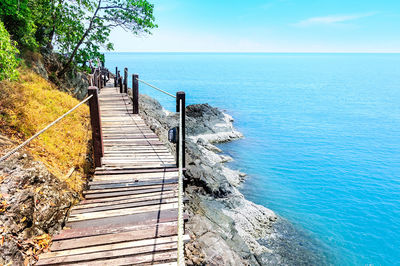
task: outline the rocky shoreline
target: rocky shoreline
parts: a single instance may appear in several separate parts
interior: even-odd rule
[[[192,239],[185,246],[186,264],[191,265],[321,265],[328,264],[325,256],[316,249],[317,244],[306,235],[301,233],[291,224],[270,210],[245,199],[238,188],[247,175],[231,169],[225,164],[233,159],[226,155],[215,144],[241,139],[243,135],[234,128],[232,117],[207,104],[186,106],[186,168],[185,195],[188,200],[185,211],[189,216],[189,220],[186,224],[186,231]],[[0,214],[0,230],[2,237],[0,264],[12,261],[20,265],[35,262],[39,253],[46,250],[50,241],[50,236],[60,230],[65,223],[69,210],[74,202],[80,197],[46,170],[42,163],[35,162],[29,154],[22,152],[0,165],[1,200],[8,212]],[[175,146],[167,141],[167,130],[178,125],[178,114],[167,111],[155,100],[145,95],[140,95],[140,114],[151,128],[169,148],[175,154]],[[0,147],[5,149],[13,144],[7,138],[0,136]]]
[[[326,257],[312,250],[315,245],[313,241],[294,228],[289,222],[277,215],[271,210],[246,200],[237,188],[245,178],[245,174],[228,168],[225,163],[233,159],[223,154],[221,150],[213,144],[231,141],[244,136],[233,127],[233,118],[218,109],[206,104],[198,104],[186,106],[186,168],[185,195],[189,200],[185,207],[190,219],[186,224],[186,231],[190,234],[191,240],[186,246],[186,262],[189,266],[202,264],[213,265],[315,265],[326,264]],[[167,141],[167,130],[178,125],[178,114],[166,111],[157,101],[146,95],[140,95],[139,103],[141,116],[151,128],[169,148],[173,153],[176,147]]]

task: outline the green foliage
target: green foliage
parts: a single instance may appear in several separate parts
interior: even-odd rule
[[[0,18],[3,22],[5,27],[10,34],[13,40],[17,41],[20,48],[33,49],[37,47],[37,43],[35,37],[36,26],[33,20],[32,14],[31,10],[29,6],[30,0],[0,0]]]
[[[64,74],[73,64],[85,69],[89,60],[97,57],[105,59],[100,50],[113,50],[113,45],[109,39],[110,33],[114,28],[119,27],[136,35],[149,32],[158,26],[154,23],[153,9],[155,7],[146,0],[0,0],[0,18],[13,39],[19,44],[19,48],[24,49],[34,50],[38,47],[54,48],[65,57],[65,66],[60,75]]]
[[[18,66],[18,61],[16,56],[19,52],[17,48],[15,47],[16,43],[10,39],[10,35],[5,28],[2,22],[0,20],[0,80],[8,79],[13,80],[17,79],[19,75],[18,71],[16,69]]]
[[[141,33],[151,33],[150,30],[157,27],[154,21],[153,11],[154,7],[148,1],[142,0],[81,0],[78,5],[74,1],[73,5],[64,1],[64,7],[67,12],[63,11],[63,22],[58,31],[56,40],[62,52],[68,55],[67,66],[72,62],[85,66],[88,59],[99,56],[101,46],[106,50],[112,50],[113,46],[108,39],[113,28],[120,27],[137,35]]]

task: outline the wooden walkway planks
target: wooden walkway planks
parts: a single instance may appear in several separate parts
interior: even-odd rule
[[[119,93],[119,88],[106,87],[101,90],[99,97],[100,111],[104,146],[104,154],[101,167],[96,168],[93,180],[89,184],[89,189],[83,193],[85,199],[72,209],[66,226],[60,234],[54,237],[50,252],[42,254],[37,265],[130,265],[134,264],[147,265],[176,265],[177,259],[178,187],[178,170],[173,156],[148,127],[139,115],[132,114],[133,109],[131,100],[125,95]]]

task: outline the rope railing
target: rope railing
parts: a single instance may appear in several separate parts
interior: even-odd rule
[[[184,252],[183,235],[184,231],[183,226],[183,197],[182,199],[183,193],[183,157],[182,155],[183,151],[183,147],[182,128],[183,115],[182,108],[182,101],[180,98],[179,105],[180,109],[179,122],[179,154],[178,177],[178,244],[178,266],[184,266],[185,264]]]
[[[93,97],[93,95],[90,95],[74,107],[67,112],[61,116],[59,117],[44,128],[25,141],[24,142],[13,149],[0,158],[0,162],[1,162],[7,159],[17,151],[25,146],[40,135],[58,122],[76,109],[83,104]]]
[[[143,83],[150,87],[151,87],[161,92],[174,98],[176,98],[176,96],[165,91],[149,83],[138,78],[136,78],[138,81]]]
[[[181,91],[177,92],[176,96],[153,85],[139,78],[138,74],[132,74],[132,102],[133,114],[139,114],[139,82],[144,84],[169,96],[176,99],[176,112],[179,113],[179,126],[177,131],[175,128],[169,130],[168,137],[171,142],[176,144],[176,166],[178,169],[178,211],[177,234],[177,265],[181,266],[185,266],[184,247],[184,219],[183,210],[184,206],[183,201],[183,196],[184,192],[183,187],[183,182],[185,167],[185,97],[185,92]],[[117,66],[115,76],[119,78],[115,82],[115,87],[119,89],[120,93],[128,93],[127,83],[128,75],[128,69],[124,67],[124,76],[122,79]],[[170,137],[170,131],[171,133],[171,140]],[[175,139],[177,134],[177,140]]]

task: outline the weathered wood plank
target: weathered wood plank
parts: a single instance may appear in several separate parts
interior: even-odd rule
[[[166,194],[161,194],[145,197],[136,198],[121,200],[112,201],[96,203],[86,204],[81,204],[74,207],[71,211],[72,214],[87,211],[94,211],[98,208],[107,208],[111,209],[113,208],[118,209],[118,205],[124,208],[129,204],[141,204],[145,206],[153,204],[170,203],[176,201],[176,193],[164,193]],[[136,205],[139,206],[141,205]]]
[[[83,192],[83,195],[87,195],[103,193],[121,192],[126,191],[136,191],[149,189],[154,188],[159,188],[176,187],[178,183],[174,182],[176,183],[169,183],[153,184],[138,186],[119,187],[115,188],[111,188],[103,189],[105,188],[97,189],[91,189]]]
[[[175,178],[162,180],[163,179],[159,178],[157,179],[152,181],[122,182],[112,183],[94,184],[90,181],[89,186],[91,190],[98,189],[106,189],[104,190],[115,188],[136,187],[147,186],[156,185],[169,184],[176,183],[179,181]]]
[[[163,204],[172,203],[176,203],[179,201],[174,197],[170,198],[162,198],[143,201],[134,202],[118,204],[114,204],[106,206],[101,206],[89,208],[81,209],[76,209],[72,210],[70,214],[72,215],[79,214],[96,212],[110,210],[114,210],[130,208],[138,207],[151,206],[155,205],[160,206]]]
[[[140,165],[144,165],[154,163],[171,164],[175,163],[173,158],[162,158],[155,156],[157,157],[151,158],[126,158],[128,159],[117,158],[103,157],[102,162],[105,165],[114,165],[127,164],[133,166],[138,164]]]
[[[161,237],[173,236],[177,234],[177,229],[175,225],[159,226],[147,227],[146,230],[138,230],[109,234],[68,239],[64,240],[54,241],[51,247],[51,251],[58,251],[85,247],[96,246],[129,241],[133,241],[147,239],[152,239],[156,238]]]
[[[119,196],[113,197],[109,197],[90,199],[86,199],[84,200],[80,203],[81,205],[86,204],[99,203],[108,202],[112,202],[120,200],[128,200],[140,198],[144,198],[157,195],[166,196],[166,197],[170,195],[171,194],[177,195],[177,192],[174,190],[164,191],[166,190],[158,190],[160,191],[144,193],[129,195]]]
[[[127,173],[111,174],[103,174],[95,173],[93,180],[90,184],[100,183],[102,182],[103,183],[107,182],[112,183],[118,182],[124,180],[127,182],[136,181],[134,182],[144,181],[163,180],[170,178],[177,177],[179,172],[175,171],[166,171],[168,172],[160,171],[156,171],[154,172]]]
[[[178,218],[177,213],[177,209],[169,209],[167,210],[157,211],[142,213],[138,213],[121,217],[122,216],[117,216],[109,217],[101,219],[87,220],[83,221],[73,222],[68,221],[67,226],[68,227],[73,229],[78,228],[90,228],[96,226],[111,226],[109,227],[119,226],[127,224],[132,225],[138,225],[153,224],[167,222],[176,221]]]
[[[163,262],[176,261],[177,257],[177,252],[175,251],[168,251],[164,252],[158,252],[151,254],[146,254],[135,256],[129,256],[120,258],[105,260],[97,260],[90,263],[90,265],[96,266],[99,265],[152,265],[156,262]],[[87,265],[87,263],[78,263],[74,265]]]
[[[85,254],[74,255],[62,256],[58,256],[53,258],[43,259],[38,265],[44,265],[64,263],[81,263],[85,262],[90,263],[94,261],[95,264],[97,259],[105,259],[108,261],[111,259],[122,258],[128,256],[141,256],[138,254],[152,254],[157,253],[161,251],[169,251],[177,249],[177,242],[172,243],[158,244],[143,246],[127,248],[123,248],[114,250],[110,250],[97,252],[93,252]]]
[[[143,213],[155,211],[160,211],[164,210],[175,209],[178,207],[177,203],[169,203],[160,205],[153,206],[155,205],[148,206],[128,208],[124,209],[112,210],[94,212],[90,213],[72,214],[71,214],[68,219],[69,222],[73,222],[89,220],[104,218],[106,218],[116,216],[122,216],[134,214],[139,213]]]
[[[178,221],[174,221],[170,222],[142,225],[120,224],[111,227],[107,225],[103,226],[91,226],[89,231],[87,228],[64,229],[61,233],[53,237],[53,241],[57,241],[70,239],[74,239],[84,237],[103,235],[109,234],[120,233],[130,231],[137,231],[146,230],[154,228],[168,227],[169,226],[176,227]]]
[[[89,200],[91,199],[110,198],[122,196],[134,195],[145,194],[153,192],[160,192],[173,191],[177,189],[176,186],[169,186],[167,187],[160,187],[144,189],[123,191],[118,192],[104,193],[88,194],[84,197]]]
[[[173,172],[177,172],[177,168],[171,167],[165,168],[167,167],[161,167],[157,168],[151,168],[147,169],[139,168],[100,168],[96,169],[96,175],[101,175],[120,174],[126,174],[145,173],[156,173]]]

